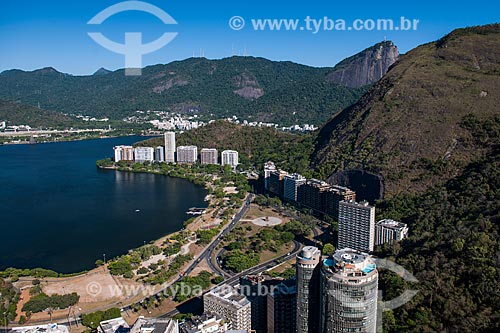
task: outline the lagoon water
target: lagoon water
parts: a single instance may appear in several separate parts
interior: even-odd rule
[[[95,160],[113,156],[113,146],[121,144],[131,144],[145,138],[137,137],[123,137],[108,139],[29,145],[18,145],[0,146],[0,271],[6,267],[29,268],[42,267],[64,273],[77,272],[93,268],[96,259],[109,258],[125,253],[130,249],[182,228],[183,221],[190,217],[185,212],[191,207],[207,207],[203,199],[207,193],[204,189],[185,180],[157,175],[122,172],[96,169]]]

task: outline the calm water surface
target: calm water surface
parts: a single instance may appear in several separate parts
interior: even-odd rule
[[[100,170],[95,167],[95,160],[113,156],[112,147],[119,144],[131,144],[144,138],[138,137],[125,137],[109,139],[33,145],[0,146],[0,270],[9,267],[27,268],[42,267],[65,273],[76,272],[94,267],[94,262],[105,254],[107,258],[125,253],[130,249],[182,228],[182,223],[190,216],[185,213],[191,207],[207,207],[203,200],[206,194],[204,189],[185,180],[150,174],[139,174]]]

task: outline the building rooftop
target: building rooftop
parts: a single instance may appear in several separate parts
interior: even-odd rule
[[[385,228],[396,229],[406,228],[407,226],[407,224],[401,222],[395,221],[391,219],[384,219],[377,222],[376,221],[376,225],[384,226]]]
[[[63,325],[53,324],[47,324],[49,325],[30,326],[20,327],[16,327],[12,328],[10,332],[13,333],[69,333],[68,327]]]
[[[119,318],[116,318],[100,322],[98,330],[99,332],[108,333],[125,333],[129,332],[130,328],[128,324],[122,317],[117,317]]]
[[[178,332],[177,327],[177,322],[173,320],[169,319],[156,318],[150,319],[142,317],[139,317],[134,324],[130,329],[130,333],[173,333]]]
[[[233,287],[227,284],[224,284],[209,291],[204,297],[212,297],[216,298],[225,302],[229,305],[234,306],[238,308],[243,307],[249,304],[250,302],[246,297],[242,295]]]
[[[340,204],[349,206],[354,207],[364,208],[368,208],[370,209],[374,207],[372,205],[371,207],[367,201],[355,202],[357,201],[341,201]]]
[[[297,173],[292,173],[294,174],[289,174],[285,175],[285,178],[296,180],[305,180],[307,179],[303,176]]]
[[[199,316],[194,316],[188,320],[183,323],[179,325],[179,331],[182,333],[194,333],[199,332],[203,329],[207,332],[218,332],[224,325],[220,322],[222,322],[222,318],[218,315],[210,312],[206,312]]]
[[[368,254],[347,248],[341,250],[337,250],[332,257],[323,260],[323,267],[330,272],[346,276],[355,276],[366,275],[377,269],[373,257]]]

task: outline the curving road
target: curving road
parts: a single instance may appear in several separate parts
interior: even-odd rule
[[[276,258],[260,264],[226,279],[218,285],[228,284],[234,286],[238,284],[240,277],[247,275],[254,275],[270,269],[296,256],[296,254],[302,249],[302,244],[294,240],[294,249],[289,253],[280,257]],[[180,312],[176,309],[159,316],[161,318],[172,317]]]

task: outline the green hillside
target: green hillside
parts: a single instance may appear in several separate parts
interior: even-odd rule
[[[483,146],[471,143],[473,136],[463,125],[471,114],[483,121],[499,114],[500,96],[500,24],[454,31],[439,41],[417,47],[401,57],[398,61],[380,81],[354,105],[337,115],[322,128],[316,140],[312,166],[325,178],[334,172],[357,168],[381,174],[385,180],[386,195],[390,197],[400,193],[411,192],[423,193],[427,188],[460,174],[464,167],[487,153]]]
[[[0,99],[0,121],[7,121],[7,126],[12,125],[28,125],[34,128],[67,128],[75,126],[82,125],[82,122],[75,118],[69,117],[57,112],[49,111],[21,104],[11,102]]]

